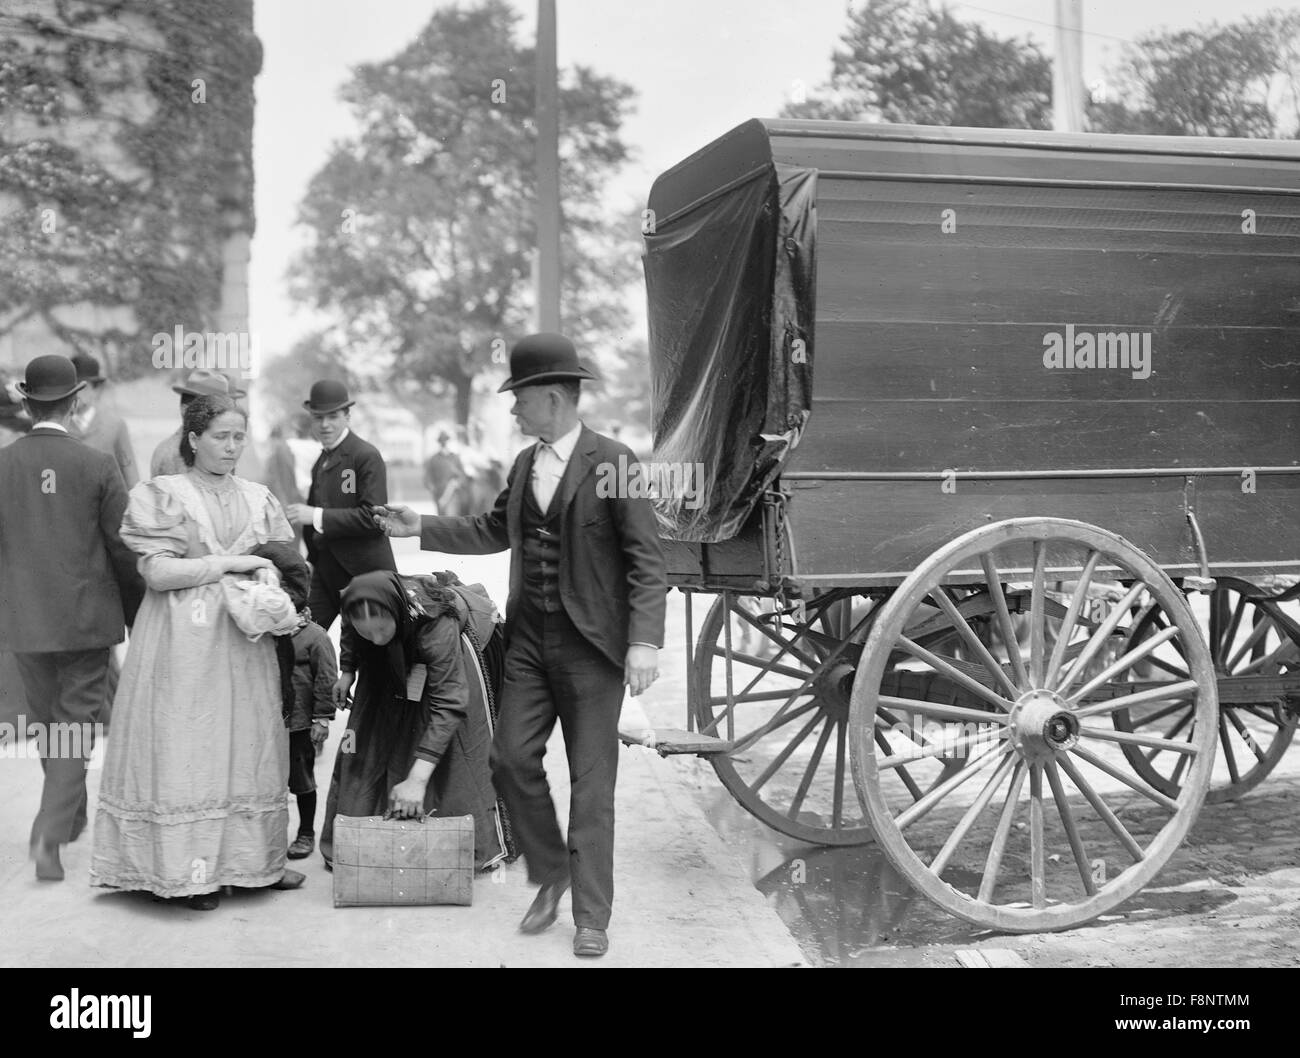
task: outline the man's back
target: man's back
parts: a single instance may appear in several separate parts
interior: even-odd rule
[[[0,649],[34,653],[102,648],[122,641],[124,616],[132,619],[142,592],[133,554],[120,540],[119,530],[126,503],[126,489],[112,456],[93,450],[61,431],[39,428],[0,451],[0,583]],[[128,585],[125,600],[119,585]]]

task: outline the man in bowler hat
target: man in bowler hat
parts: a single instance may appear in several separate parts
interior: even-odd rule
[[[180,408],[182,415],[188,404],[198,397],[208,395],[228,396],[237,400],[245,396],[245,391],[234,387],[227,376],[220,371],[208,369],[194,369],[183,382],[172,386],[173,391],[180,395]],[[158,444],[151,458],[150,476],[185,474],[188,469],[180,455],[180,444],[183,427],[178,425],[175,432]]]
[[[573,343],[559,334],[535,334],[518,341],[510,356],[511,376],[499,389],[514,394],[513,413],[522,432],[540,440],[519,454],[491,512],[470,517],[424,517],[397,505],[379,512],[379,522],[394,536],[420,535],[422,549],[462,555],[511,551],[505,676],[492,755],[493,778],[508,807],[531,881],[541,886],[520,927],[526,933],[540,932],[555,921],[559,899],[571,884],[576,956],[604,955],[613,896],[614,793],[619,749],[617,727],[625,685],[637,696],[658,677],[658,651],[663,641],[666,583],[664,560],[651,503],[641,495],[601,495],[599,467],[636,466],[636,457],[626,446],[585,428],[577,414],[581,380],[596,377],[580,364]],[[543,766],[544,750],[557,718],[563,731],[572,783],[568,843],[560,831]]]
[[[93,748],[93,726],[103,701],[111,646],[121,642],[143,598],[144,585],[136,569],[136,557],[118,535],[128,496],[115,458],[71,438],[68,429],[85,383],[78,381],[74,363],[63,356],[40,356],[29,363],[20,391],[34,427],[0,453],[0,612],[0,650],[14,652],[31,716],[42,728],[40,749],[45,779],[40,808],[29,838],[39,880],[61,880],[64,875],[58,847],[79,837],[87,822],[86,766]]]
[[[308,604],[314,620],[328,631],[339,612],[339,595],[353,577],[377,570],[397,571],[391,545],[373,518],[372,509],[387,503],[387,469],[380,452],[350,430],[350,408],[354,405],[344,384],[330,379],[314,382],[304,406],[311,414],[313,435],[324,449],[312,468],[311,484],[306,504],[290,504],[285,510],[291,524],[302,527],[313,572]]]
[[[97,359],[88,355],[79,355],[72,358],[79,382],[86,383],[78,398],[79,409],[70,422],[70,433],[91,447],[112,455],[117,463],[128,491],[139,481],[134,452],[126,422],[101,401],[103,387],[106,381]]]

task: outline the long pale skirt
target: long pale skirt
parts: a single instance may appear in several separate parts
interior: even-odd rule
[[[91,884],[174,897],[212,892],[224,885],[256,887],[274,884],[285,872],[288,814],[287,796],[288,752],[274,642],[269,635],[251,643],[232,622],[217,583],[167,592],[148,590],[131,634],[130,647],[114,703],[113,728],[107,742],[98,813],[95,818]]]

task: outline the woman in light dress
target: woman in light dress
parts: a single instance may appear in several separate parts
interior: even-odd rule
[[[130,646],[114,705],[114,730],[107,742],[90,878],[93,886],[149,891],[161,898],[184,898],[197,910],[217,908],[222,886],[298,888],[304,876],[285,869],[288,821],[286,793],[288,754],[275,649],[270,634],[252,641],[233,623],[220,578],[272,568],[270,560],[248,554],[264,542],[294,538],[280,505],[264,486],[236,477],[233,471],[246,442],[247,417],[228,396],[203,396],[185,408],[180,447],[188,473],[156,477],[131,489],[121,537],[141,557],[139,567],[148,589],[131,634]]]

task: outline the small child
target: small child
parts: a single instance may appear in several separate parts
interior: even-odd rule
[[[284,719],[289,731],[289,790],[297,800],[300,821],[297,836],[288,849],[289,859],[303,859],[315,850],[314,821],[317,803],[314,769],[316,758],[328,735],[329,725],[335,714],[331,689],[338,678],[335,651],[324,629],[313,621],[306,604],[311,575],[310,568],[293,545],[276,541],[263,545],[252,552],[275,562],[283,586],[298,611],[298,626],[291,635],[276,637],[277,658],[280,669]]]

